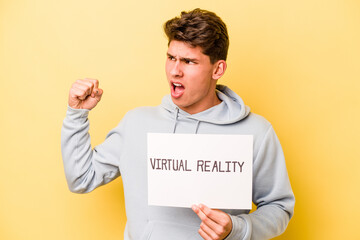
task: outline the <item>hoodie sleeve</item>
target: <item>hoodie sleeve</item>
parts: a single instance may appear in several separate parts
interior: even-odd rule
[[[257,210],[249,214],[242,214],[238,216],[230,216],[232,220],[233,224],[232,232],[228,235],[227,240],[244,239],[248,240],[253,239],[257,240],[265,239],[269,239],[277,236],[284,232],[292,215],[293,215],[295,200],[291,187],[286,168],[284,156],[280,143],[271,125],[266,133],[259,150],[255,158],[253,167],[253,203],[257,206]]]
[[[68,107],[61,131],[61,148],[65,174],[70,191],[77,193],[86,193],[91,191],[98,187],[111,181],[120,175],[119,164],[121,149],[121,138],[117,127],[111,131],[107,136],[105,141],[100,145],[92,149],[90,141],[88,115],[90,110],[82,109],[75,109]]]

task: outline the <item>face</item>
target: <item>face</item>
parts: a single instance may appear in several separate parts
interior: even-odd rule
[[[202,53],[201,47],[193,47],[183,42],[174,40],[170,42],[167,54],[166,67],[166,73],[171,92],[172,101],[183,110],[191,114],[194,114],[203,111],[220,103],[215,92],[217,79],[221,77],[225,69],[226,65],[225,61],[220,60],[213,64],[210,61],[210,57]]]

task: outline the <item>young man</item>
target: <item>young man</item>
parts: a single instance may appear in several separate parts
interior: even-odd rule
[[[182,240],[187,239],[268,239],[283,233],[292,215],[295,201],[288,177],[283,154],[280,144],[270,123],[263,118],[253,113],[244,104],[240,97],[228,88],[217,84],[217,80],[223,75],[226,69],[226,59],[229,42],[226,26],[220,18],[213,13],[205,10],[196,9],[189,12],[182,12],[181,16],[170,20],[163,26],[169,41],[166,64],[166,72],[171,94],[164,97],[160,106],[154,107],[141,107],[128,112],[116,128],[111,131],[104,142],[92,150],[90,145],[88,113],[100,100],[103,92],[97,80],[91,79],[78,80],[73,84],[69,94],[68,110],[62,127],[62,152],[66,176],[70,190],[79,193],[89,192],[121,175],[123,180],[127,216],[128,220],[124,235],[124,239]],[[222,210],[211,209],[204,205],[194,205],[190,208],[183,208],[148,206],[147,201],[147,136],[149,132],[167,133],[224,134],[253,134],[253,201],[257,206],[257,210],[250,214],[248,210]]]

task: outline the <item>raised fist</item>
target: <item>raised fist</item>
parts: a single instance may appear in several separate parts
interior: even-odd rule
[[[101,99],[102,93],[103,95],[103,90],[99,88],[98,89],[99,83],[99,81],[95,79],[86,78],[84,79],[79,79],[75,82],[73,83],[69,93],[68,105],[72,108],[79,109],[86,109],[90,110],[94,108]]]

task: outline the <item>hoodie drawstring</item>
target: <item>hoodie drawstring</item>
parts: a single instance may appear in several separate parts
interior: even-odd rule
[[[176,108],[175,114],[175,118],[174,121],[175,119],[174,123],[173,128],[173,133],[175,133],[178,116],[179,110],[180,109]]]
[[[179,108],[176,108],[175,113],[174,122],[173,129],[172,133],[175,133],[178,120]],[[193,133],[197,134],[200,123],[200,120],[197,120],[196,126],[195,128],[195,132]]]
[[[199,127],[200,121],[198,119],[197,122],[195,130],[195,133],[196,135]]]

